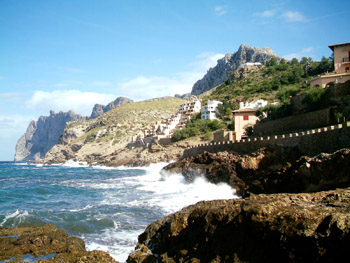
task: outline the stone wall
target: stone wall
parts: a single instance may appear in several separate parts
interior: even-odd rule
[[[320,110],[312,112],[301,114],[295,116],[291,116],[281,119],[261,123],[257,123],[254,127],[254,136],[260,136],[274,134],[279,134],[284,133],[287,131],[295,131],[309,129],[313,129],[319,127],[323,127],[331,125],[331,110],[327,108],[327,109]]]
[[[350,148],[350,122],[345,122],[347,123],[304,131],[302,132],[277,135],[245,139],[235,142],[231,141],[197,145],[187,149],[184,151],[183,158],[185,158],[202,153],[206,151],[213,153],[224,151],[234,151],[243,154],[249,153],[257,150],[263,147],[276,145],[279,146],[284,146],[297,147],[303,155],[313,156],[322,152],[330,153],[342,148]]]

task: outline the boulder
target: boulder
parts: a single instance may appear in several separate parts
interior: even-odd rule
[[[348,247],[350,243],[350,188],[314,193],[292,194],[252,195],[248,198],[244,199],[221,200],[201,202],[185,208],[178,212],[150,224],[139,237],[135,252],[131,253],[127,261],[128,263],[145,262],[243,262],[247,263],[276,262],[342,262],[347,257]]]
[[[82,239],[74,237],[69,237],[65,231],[59,229],[52,225],[45,225],[38,227],[33,226],[13,228],[0,228],[0,262],[33,262],[35,261],[53,263],[64,262],[91,263],[95,262],[108,263],[117,263],[108,253],[100,251],[86,251],[84,242]]]

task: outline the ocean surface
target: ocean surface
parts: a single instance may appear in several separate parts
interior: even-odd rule
[[[207,200],[236,198],[234,191],[227,184],[216,185],[209,183],[203,178],[198,178],[192,183],[187,183],[181,175],[175,174],[161,175],[160,171],[167,163],[162,163],[140,168],[126,168],[90,167],[83,163],[76,163],[69,161],[63,165],[29,165],[25,163],[0,162],[0,227],[13,227],[51,223],[57,227],[67,231],[69,235],[83,238],[88,250],[98,249],[109,252],[115,259],[121,262],[125,262],[129,254],[135,247],[138,235],[142,233],[148,224],[184,207],[202,200]]]

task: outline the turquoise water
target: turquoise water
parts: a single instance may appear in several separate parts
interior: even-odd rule
[[[88,167],[87,165],[68,162],[64,165],[56,166],[29,165],[24,163],[0,162],[0,227],[13,227],[31,225],[39,225],[50,223],[66,231],[71,235],[83,238],[89,250],[97,249],[109,252],[115,259],[124,262],[137,243],[137,236],[142,233],[148,224],[197,201],[228,198],[235,198],[233,190],[227,185],[214,185],[207,182],[202,178],[198,178],[194,183],[187,183],[181,175],[161,175],[160,170],[165,164],[156,164],[146,168],[124,168]]]

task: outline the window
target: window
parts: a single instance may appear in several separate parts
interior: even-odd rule
[[[243,120],[249,120],[249,116],[248,115],[244,115],[243,118]]]

